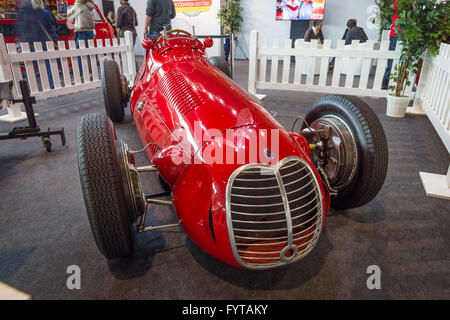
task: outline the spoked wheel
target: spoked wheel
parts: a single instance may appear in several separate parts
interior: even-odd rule
[[[119,67],[115,60],[104,60],[101,67],[102,83],[102,89],[104,100],[106,113],[113,122],[121,122],[124,118],[124,109],[128,102],[128,85],[125,78],[121,76]]]
[[[211,63],[229,77],[231,78],[231,70],[230,66],[227,61],[223,57],[219,56],[215,56],[208,59]]]
[[[388,151],[386,137],[382,126],[377,116],[366,103],[356,97],[342,96],[327,96],[318,101],[307,114],[302,129],[302,133],[314,147],[311,156],[313,161],[333,194],[331,198],[331,208],[341,210],[363,206],[369,202],[377,195],[385,181],[388,165]]]
[[[127,209],[127,204],[116,147],[116,138],[114,128],[110,119],[102,114],[91,114],[83,117],[78,128],[77,141],[79,173],[85,205],[90,224],[97,246],[104,256],[110,259],[121,258],[131,255],[133,246],[132,220]]]

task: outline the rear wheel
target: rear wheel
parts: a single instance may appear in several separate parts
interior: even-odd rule
[[[327,96],[318,101],[309,111],[305,119],[316,134],[312,134],[304,122],[302,132],[310,144],[316,146],[312,152],[312,160],[335,194],[331,199],[331,208],[340,210],[359,207],[368,203],[377,195],[384,183],[388,166],[388,151],[386,137],[382,126],[377,116],[367,104],[358,98],[349,96]]]
[[[231,70],[230,66],[227,61],[223,57],[219,56],[217,56],[209,58],[209,61],[216,67],[229,77],[231,78]]]
[[[85,205],[90,224],[97,246],[104,256],[110,259],[121,258],[131,255],[133,246],[133,237],[131,220],[127,210],[120,169],[116,149],[116,140],[114,128],[110,119],[102,114],[91,114],[83,117],[78,128],[77,141],[79,173]]]
[[[112,121],[117,122],[121,122],[124,118],[124,108],[125,106],[122,87],[122,80],[119,68],[115,60],[104,60],[102,64],[101,70],[102,80],[102,90],[104,99],[105,107],[106,112]]]

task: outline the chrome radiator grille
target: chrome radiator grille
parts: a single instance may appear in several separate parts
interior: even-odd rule
[[[230,178],[227,189],[227,221],[230,240],[235,258],[242,266],[252,269],[274,268],[300,259],[308,253],[313,248],[317,241],[320,233],[323,217],[322,198],[318,182],[312,170],[304,160],[296,157],[288,157],[279,162],[276,166],[256,165],[250,164],[237,169]]]

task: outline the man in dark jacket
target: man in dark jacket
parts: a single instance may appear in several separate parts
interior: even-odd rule
[[[144,29],[144,37],[148,37],[150,38],[159,34],[164,28],[164,26],[167,26],[167,30],[171,30],[171,19],[174,19],[176,15],[174,4],[172,0],[148,0],[147,3],[146,13],[146,17]]]
[[[136,30],[136,26],[138,26],[138,22],[136,13],[134,9],[130,5],[128,0],[121,0],[121,6],[118,8],[116,18],[116,26],[119,31],[119,38],[123,38],[125,31],[131,31],[133,34],[133,40],[135,45],[137,35]]]
[[[363,28],[357,26],[357,20],[355,19],[351,19],[347,21],[347,30],[345,34],[345,45],[347,45],[351,44],[353,40],[360,40],[360,43],[365,43],[368,39],[368,38]]]

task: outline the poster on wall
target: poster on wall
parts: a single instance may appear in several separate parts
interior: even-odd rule
[[[194,17],[199,15],[203,12],[206,12],[210,10],[212,5],[212,0],[199,0],[195,1],[189,0],[180,0],[178,1],[173,1],[174,3],[175,9],[177,13],[181,13],[189,17]]]
[[[172,20],[172,29],[182,29],[197,35],[220,35],[221,30],[217,17],[217,13],[220,7],[220,0],[173,0],[175,8],[177,13],[175,19]],[[221,54],[221,41],[217,39],[214,39],[214,46],[207,49],[207,56],[217,56]]]
[[[323,20],[324,16],[325,8],[325,0],[276,0],[276,20]]]

